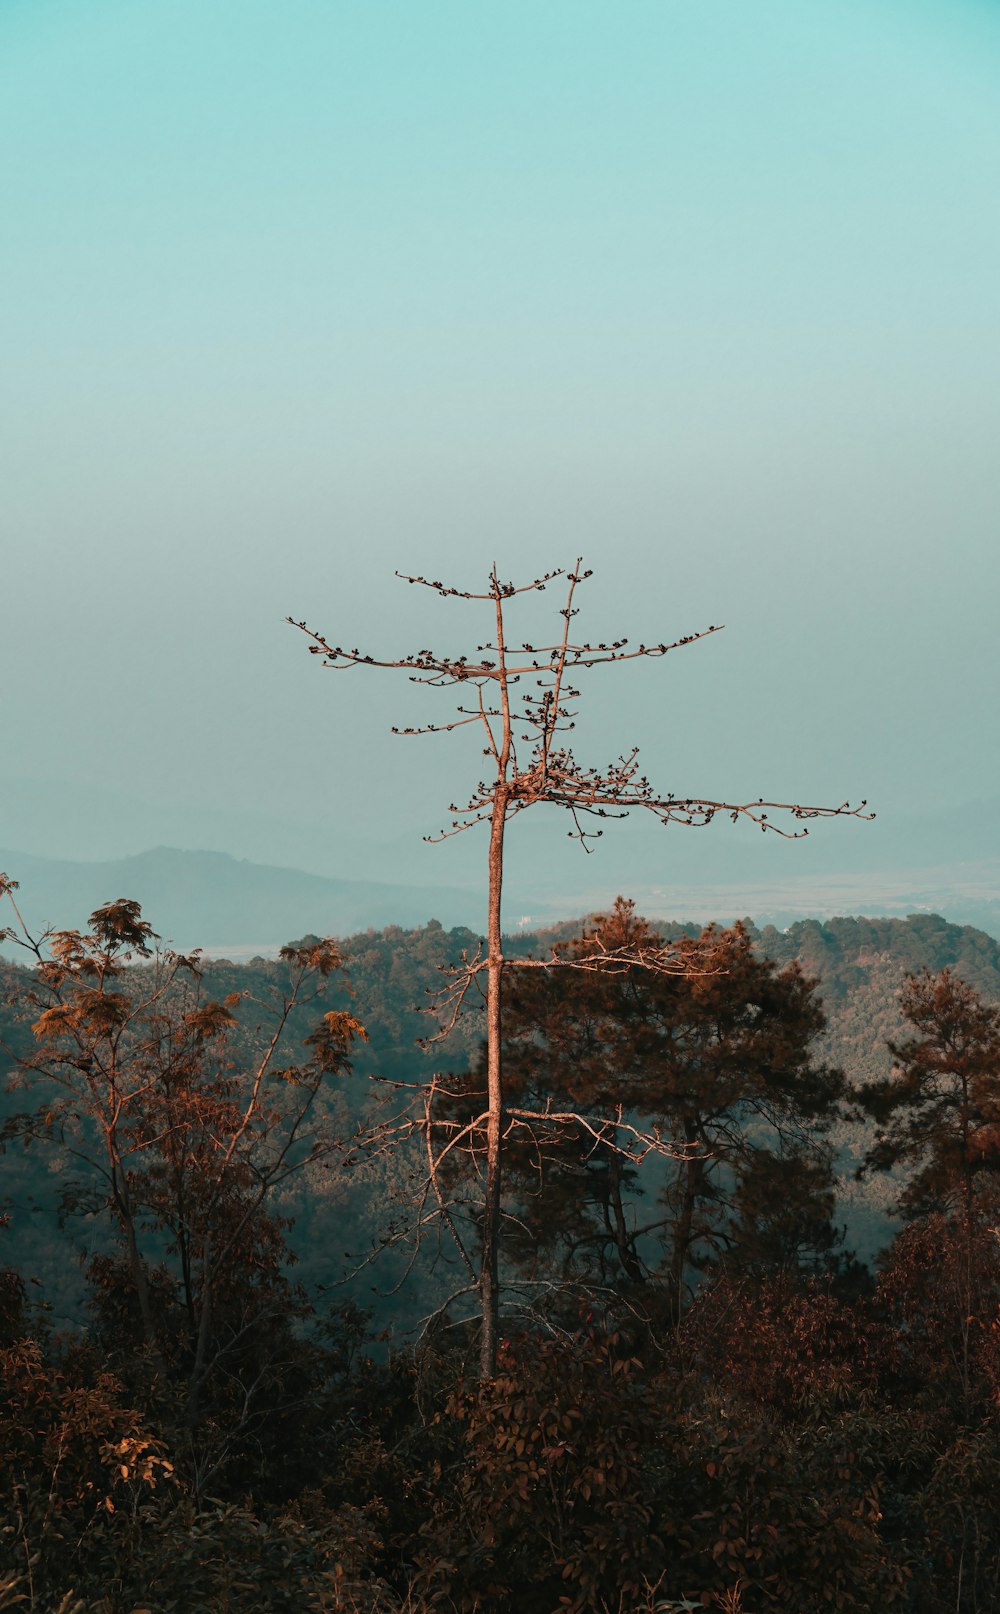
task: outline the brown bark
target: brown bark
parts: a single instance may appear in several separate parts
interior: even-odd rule
[[[197,1424],[201,1389],[208,1367],[208,1353],[210,1337],[212,1302],[212,1247],[211,1230],[207,1230],[202,1262],[203,1276],[201,1300],[201,1311],[194,1360],[190,1376],[187,1407],[187,1419],[190,1427],[194,1428]]]
[[[144,1341],[158,1362],[160,1355],[153,1316],[146,1266],[136,1237],[135,1218],[127,1186],[127,1176],[113,1135],[107,1132],[106,1141],[114,1206],[125,1238],[128,1265],[139,1309]]]
[[[616,1137],[609,1152],[609,1205],[615,1242],[620,1262],[626,1275],[632,1282],[641,1283],[645,1281],[645,1274],[637,1255],[634,1243],[628,1229],[621,1188],[621,1162]]]
[[[482,1320],[480,1355],[480,1378],[485,1381],[495,1377],[499,1324],[499,1250],[502,1180],[502,1148],[504,1124],[504,1099],[502,1061],[502,998],[504,963],[501,922],[504,834],[510,799],[507,777],[511,759],[512,736],[501,587],[494,564],[492,579],[496,621],[501,727],[499,750],[493,745],[497,771],[490,820],[488,897],[487,1080],[487,1158],[480,1293]]]
[[[130,1213],[124,1213],[121,1218],[125,1234],[129,1265],[139,1308],[145,1342],[155,1355],[159,1355],[145,1263],[138,1247],[133,1220]]]
[[[673,1231],[670,1279],[670,1290],[675,1311],[675,1320],[679,1322],[684,1310],[683,1295],[684,1274],[693,1234],[694,1213],[701,1187],[703,1164],[701,1158],[690,1153],[682,1166],[684,1186],[680,1210]],[[684,1124],[684,1140],[689,1152],[697,1142],[696,1128],[687,1118]]]
[[[502,993],[504,962],[500,916],[506,795],[498,791],[492,816],[489,854],[487,1040],[487,1099],[488,1105],[486,1182],[483,1218],[480,1294],[482,1314],[480,1376],[485,1381],[495,1376],[499,1315],[499,1242],[502,1175],[502,1146],[504,1115],[501,1033],[502,1023]]]

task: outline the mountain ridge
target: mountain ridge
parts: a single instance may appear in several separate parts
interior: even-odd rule
[[[245,952],[255,944],[266,950],[307,932],[341,935],[371,926],[424,924],[431,915],[450,925],[464,923],[477,911],[476,895],[458,888],[421,886],[314,875],[299,869],[254,863],[219,851],[160,847],[119,859],[89,862],[43,858],[0,847],[0,864],[20,885],[19,905],[31,929],[82,927],[95,907],[124,896],[138,901],[157,932],[182,949],[200,946],[213,951],[230,943],[235,951]]]
[[[158,933],[180,948],[238,957],[274,951],[287,940],[310,932],[339,935],[396,924],[407,928],[435,918],[447,928],[464,925],[478,933],[483,923],[484,889],[469,876],[469,884],[316,874],[298,867],[259,862],[214,849],[188,849],[162,845],[115,859],[75,860],[0,848],[0,866],[21,885],[22,909],[31,928],[81,928],[98,905],[124,896],[138,900]],[[699,868],[683,867],[680,880],[652,880],[636,861],[632,879],[601,879],[603,869],[590,862],[568,865],[570,873],[537,880],[515,846],[508,863],[505,924],[512,931],[548,926],[573,913],[603,911],[623,892],[653,919],[727,923],[742,915],[781,929],[802,919],[854,914],[900,918],[917,912],[938,913],[954,924],[972,924],[1000,938],[1000,857],[891,870],[826,873],[787,861],[781,874],[765,868],[755,881],[731,877],[699,878]]]

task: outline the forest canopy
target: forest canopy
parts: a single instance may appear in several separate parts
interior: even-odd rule
[[[518,1610],[827,1609],[988,1610],[1000,1585],[1000,1537],[990,1499],[999,1480],[997,1175],[984,1135],[1000,1102],[996,1049],[1000,946],[931,916],[802,924],[785,933],[650,926],[630,907],[510,944],[583,964],[628,928],[630,950],[669,942],[697,968],[676,974],[521,973],[506,1022],[512,1111],[578,1116],[572,1125],[524,1128],[509,1150],[504,1329],[495,1377],[478,1382],[474,1314],[444,1304],[461,1266],[446,1236],[420,1237],[420,1126],[389,1136],[412,1096],[445,1071],[441,1125],[459,1123],[481,1076],[481,1025],[470,1007],[445,1045],[417,1046],[439,971],[478,938],[436,926],[302,940],[248,966],[159,953],[148,919],[124,901],[95,913],[90,932],[57,936],[42,967],[3,965],[6,1225],[0,1303],[0,1436],[4,1475],[0,1590],[29,1608],[131,1614],[136,1610]],[[477,1159],[473,1136],[451,1154],[439,1186],[475,1246]],[[927,1079],[956,1079],[950,1109],[924,1102]],[[666,1152],[631,1150],[637,1133],[669,1140]]]

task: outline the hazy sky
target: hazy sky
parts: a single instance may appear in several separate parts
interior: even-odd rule
[[[403,678],[322,674],[282,616],[305,616],[335,639],[388,651],[480,642],[487,625],[393,579],[397,566],[477,586],[495,557],[514,578],[584,557],[596,572],[583,603],[588,635],[658,639],[724,621],[725,635],[642,669],[597,673],[580,751],[597,759],[639,742],[650,777],[666,791],[831,800],[867,795],[885,815],[1000,794],[996,736],[1000,306],[1000,7],[991,0],[460,0],[5,0],[0,9],[0,395],[2,399],[2,775],[51,787],[62,821],[37,832],[57,854],[108,855],[109,800],[133,816],[124,851],[143,844],[143,801],[174,813],[175,838],[279,862],[351,871],[359,839],[418,835],[478,773],[475,744],[393,740],[387,726],[443,714]],[[0,845],[25,845],[24,817],[6,825],[0,779]]]

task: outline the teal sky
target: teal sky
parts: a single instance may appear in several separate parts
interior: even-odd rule
[[[480,641],[480,624],[393,580],[395,567],[478,585],[495,557],[513,577],[586,557],[596,576],[584,604],[592,636],[668,637],[722,620],[725,635],[650,667],[597,675],[579,749],[597,759],[639,742],[653,782],[678,792],[872,799],[884,817],[1000,794],[996,738],[1000,395],[1000,4],[959,0],[455,0],[211,0],[4,0],[0,8],[0,404],[2,408],[2,774],[63,790],[64,822],[27,848],[30,825],[0,816],[0,845],[80,856],[108,856],[106,800],[134,803],[124,851],[143,844],[143,802],[171,808],[178,842],[350,874],[363,840],[421,833],[479,769],[461,734],[408,749],[387,728],[434,715],[404,679],[322,676],[282,617],[303,615],[335,637],[387,650]]]

